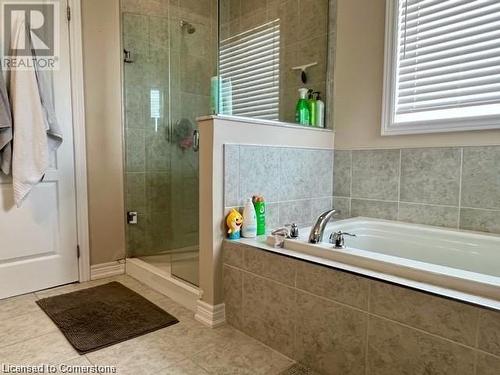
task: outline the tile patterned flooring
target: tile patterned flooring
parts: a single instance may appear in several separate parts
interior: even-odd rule
[[[159,375],[246,374],[259,375],[278,374],[293,365],[293,361],[288,358],[229,326],[212,329],[206,327],[194,320],[192,312],[130,277],[124,275],[80,284],[73,284],[29,294],[0,301],[0,364],[31,365],[41,364],[98,365],[116,366],[118,374],[124,375],[151,374]],[[70,345],[52,322],[34,302],[38,299],[103,284],[111,281],[118,281],[137,292],[177,317],[180,323],[104,349],[81,356]]]

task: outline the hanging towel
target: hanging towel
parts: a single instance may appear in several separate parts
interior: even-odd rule
[[[47,131],[49,130],[40,95],[36,72],[31,69],[13,69],[10,73],[10,94],[13,122],[14,126],[12,168],[14,196],[15,203],[19,207],[35,185],[41,181],[49,165],[49,151]],[[15,24],[15,32],[12,46],[14,51],[23,48],[25,28],[25,23],[20,17]]]
[[[12,121],[10,104],[4,78],[3,73],[0,69],[0,171],[7,175],[10,173],[12,158],[12,146],[11,144],[13,135],[12,130]]]
[[[63,138],[61,130],[57,121],[54,100],[54,92],[52,71],[37,69],[36,71],[36,75],[40,97],[44,114],[44,119],[47,131],[49,151],[54,151],[61,145]],[[35,50],[33,48],[33,57],[36,58]],[[36,66],[40,66],[37,63]]]

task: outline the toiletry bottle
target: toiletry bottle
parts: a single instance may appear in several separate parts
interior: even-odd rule
[[[318,92],[314,92],[316,101],[316,120],[314,124],[314,126],[321,128],[325,128],[325,104],[321,99],[320,92],[316,91]]]
[[[316,105],[316,101],[314,93],[312,89],[311,88],[308,92],[308,106],[310,114],[309,123],[309,125],[314,126],[316,126],[317,109]]]
[[[243,214],[242,236],[246,238],[252,238],[256,237],[257,233],[257,223],[256,212],[252,200],[252,198],[248,198],[244,207]]]
[[[309,125],[310,123],[310,115],[308,102],[306,98],[308,92],[308,88],[302,88],[298,90],[299,92],[299,99],[297,103],[296,110],[296,122],[302,125]]]
[[[265,218],[266,214],[266,210],[264,198],[263,196],[254,196],[253,198],[253,202],[256,213],[257,219],[257,235],[264,235],[266,232],[266,223]]]
[[[220,85],[220,98],[221,114],[228,115],[233,115],[233,100],[232,85],[231,78],[222,78]]]
[[[219,114],[220,112],[219,100],[220,96],[220,81],[218,76],[212,76],[211,79],[210,106],[210,110],[212,114]]]

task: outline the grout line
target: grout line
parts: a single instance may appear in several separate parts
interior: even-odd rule
[[[474,145],[458,144],[439,146],[434,145],[432,146],[422,146],[400,147],[395,146],[393,147],[369,147],[371,146],[362,147],[344,148],[336,146],[334,150],[341,151],[375,151],[386,150],[409,149],[446,149],[459,148],[464,147],[462,148],[487,147],[496,147],[500,146],[500,143],[491,143],[493,144]]]
[[[369,340],[369,335],[370,317],[371,316],[367,315],[366,319],[366,323],[365,344],[365,375],[368,375],[368,360]],[[368,303],[367,312],[371,311],[371,302],[372,286],[372,282],[368,282]]]
[[[317,201],[325,199],[331,199],[332,197],[333,196],[326,195],[325,196],[321,196],[309,198],[302,198],[293,200],[277,201],[265,201],[266,205],[275,205],[287,203],[297,203],[313,201]],[[230,205],[231,206],[225,206],[224,209],[239,208],[243,207],[238,205],[234,206]]]
[[[500,209],[496,208],[492,209],[488,208],[481,208],[473,207],[461,206],[462,209],[467,209],[476,210],[487,211],[500,212]]]
[[[478,358],[479,350],[478,352],[479,344],[479,329],[481,313],[482,312],[478,311],[477,314],[475,325],[475,340],[474,344],[476,349],[474,353],[474,374],[477,375]]]
[[[433,204],[418,202],[405,201],[401,201],[400,203],[413,205],[426,206],[438,207],[449,208],[458,208],[458,206],[449,205],[437,204]]]
[[[353,153],[352,149],[349,153],[350,161],[349,160],[350,166],[350,178],[349,197],[349,208],[348,216],[351,217],[352,215],[352,197],[353,177]]]
[[[240,204],[242,202],[241,191],[241,148],[238,144],[237,149],[237,158],[238,162],[237,173],[237,200]]]
[[[458,206],[458,211],[457,224],[456,229],[460,229],[461,208],[462,204],[462,186],[463,170],[464,150],[463,148],[460,148],[460,160],[459,181],[459,194],[458,199],[459,197]]]
[[[349,197],[353,198],[352,197],[353,177],[353,151],[350,151],[349,153],[350,175],[350,180],[349,193]]]
[[[242,329],[245,326],[244,321],[245,321],[244,312],[245,312],[244,305],[244,297],[245,281],[244,274],[245,273],[241,272],[241,283],[242,287],[241,294],[241,307],[240,322],[239,322]],[[244,256],[243,263],[244,265],[245,263],[245,255],[246,251],[244,251],[243,258]],[[227,322],[227,317],[226,320]]]
[[[54,329],[51,331],[46,332],[42,333],[42,334],[27,338],[21,339],[18,341],[12,342],[6,345],[0,345],[0,351],[4,351],[3,350],[12,346],[31,341],[39,338],[45,336],[56,333],[61,333],[59,329],[54,325]],[[25,315],[27,314],[22,314]]]
[[[398,201],[396,200],[390,200],[378,199],[368,198],[352,197],[353,200],[361,200],[366,201],[379,202],[394,203],[398,203]]]
[[[293,338],[292,349],[293,357],[296,357],[297,337],[297,333],[298,327],[297,323],[296,314],[297,309],[294,309],[293,314]],[[294,292],[294,305],[296,308],[298,300],[298,294],[296,289]]]
[[[400,213],[401,193],[401,182],[402,174],[401,176],[402,168],[402,149],[399,149],[399,157],[398,176],[398,191],[397,210],[397,220],[401,219],[400,218]]]

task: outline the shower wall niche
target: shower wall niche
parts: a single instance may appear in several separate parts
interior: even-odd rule
[[[138,212],[138,223],[127,225],[127,256],[140,257],[193,284],[198,284],[198,154],[193,146],[193,133],[196,129],[196,117],[210,112],[210,77],[215,75],[217,46],[216,2],[212,0],[171,1],[165,0],[122,0],[122,34],[124,54],[123,60],[125,135],[126,212]]]

